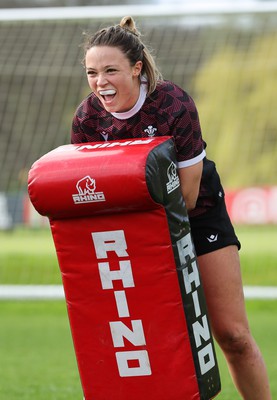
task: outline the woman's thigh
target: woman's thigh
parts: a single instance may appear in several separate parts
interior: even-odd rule
[[[219,339],[224,336],[239,336],[245,331],[249,330],[245,308],[242,282],[239,258],[237,246],[228,246],[219,250],[198,257],[199,268],[204,289],[208,310],[210,320],[215,337]]]

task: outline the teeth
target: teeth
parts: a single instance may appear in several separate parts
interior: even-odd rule
[[[117,92],[116,91],[111,89],[109,90],[104,90],[99,92],[101,96],[102,94],[102,96],[109,95],[113,95]]]

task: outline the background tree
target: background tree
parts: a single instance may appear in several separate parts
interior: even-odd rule
[[[225,185],[229,188],[250,185],[276,184],[277,144],[277,98],[276,94],[277,62],[276,56],[277,44],[277,36],[272,34],[254,40],[247,53],[236,47],[225,47],[216,53],[204,63],[196,76],[195,87],[197,93],[196,98],[201,120],[204,135],[208,143],[208,156],[215,159]]]

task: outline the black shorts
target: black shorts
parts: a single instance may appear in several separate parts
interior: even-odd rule
[[[206,212],[198,216],[190,218],[191,232],[197,256],[203,255],[228,246],[231,245],[237,245],[239,250],[241,246],[240,243],[236,235],[228,214],[225,203],[224,197],[217,201],[216,205]]]

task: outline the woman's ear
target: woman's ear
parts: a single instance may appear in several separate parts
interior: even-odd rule
[[[137,61],[133,68],[133,76],[139,76],[141,73],[142,68],[143,64],[142,61]]]

